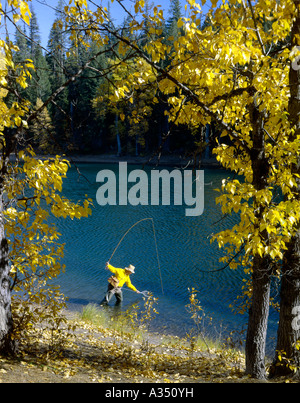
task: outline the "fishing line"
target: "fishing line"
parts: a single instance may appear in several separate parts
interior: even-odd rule
[[[151,218],[144,218],[138,221],[131,226],[124,234],[113,251],[113,252],[109,260],[109,262],[110,262],[120,245],[128,233],[137,225],[142,222],[147,220],[151,220],[152,222],[153,233],[155,245],[156,253],[157,257],[157,261],[160,277],[161,287],[163,295],[164,294],[162,278],[158,249],[156,234],[156,232],[153,218],[149,217]]]

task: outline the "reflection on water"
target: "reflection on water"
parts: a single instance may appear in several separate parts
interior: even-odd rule
[[[154,330],[163,331],[183,336],[193,324],[186,311],[185,305],[188,304],[188,288],[194,287],[199,291],[198,296],[206,315],[213,318],[212,330],[218,334],[234,330],[240,330],[247,321],[247,316],[235,315],[229,307],[241,290],[243,274],[241,269],[234,271],[227,269],[212,273],[205,273],[200,270],[210,271],[222,267],[219,258],[223,255],[216,243],[210,244],[211,234],[231,226],[236,222],[236,217],[227,217],[222,219],[220,208],[215,205],[216,188],[220,188],[222,178],[230,176],[226,171],[206,169],[204,173],[205,183],[204,213],[196,217],[185,217],[185,206],[99,206],[96,201],[96,192],[100,185],[96,181],[97,172],[103,168],[118,171],[118,165],[80,164],[80,170],[90,183],[78,175],[74,168],[70,170],[64,184],[64,195],[75,201],[82,200],[86,194],[95,201],[92,216],[78,220],[58,220],[58,227],[66,244],[64,262],[67,271],[59,277],[59,282],[72,307],[78,309],[89,303],[100,303],[106,291],[109,274],[105,269],[105,264],[125,232],[138,220],[152,216],[155,225],[163,285],[162,292],[151,220],[143,221],[132,229],[124,239],[110,263],[114,266],[121,267],[132,264],[136,267],[135,274],[131,276],[132,283],[140,290],[150,290],[159,300],[158,309],[159,313],[152,326]],[[141,296],[128,290],[124,286],[123,310],[136,301],[141,301]],[[269,347],[275,334],[276,314],[270,318]],[[129,171],[138,167],[132,166]]]

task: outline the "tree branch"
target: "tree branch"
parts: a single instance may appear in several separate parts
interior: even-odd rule
[[[174,83],[182,92],[186,96],[190,99],[205,112],[205,114],[211,117],[225,130],[229,133],[243,150],[250,156],[251,151],[245,142],[241,139],[239,135],[231,126],[226,123],[219,117],[217,113],[213,111],[204,103],[199,99],[198,95],[193,92],[188,86],[179,81],[168,72],[164,69],[152,61],[138,46],[133,43],[128,39],[122,36],[116,31],[114,31],[107,27],[108,32],[112,35],[117,39],[136,51],[137,54],[141,57],[156,71],[163,77]]]
[[[264,45],[261,38],[257,24],[257,22],[254,13],[253,6],[251,2],[251,0],[247,0],[251,11],[252,18],[254,25],[257,38],[262,50],[264,56],[266,56],[265,46]]]
[[[256,91],[256,90],[254,86],[250,86],[245,88],[240,88],[234,89],[230,92],[225,94],[216,96],[208,105],[208,107],[209,107],[222,100],[227,100],[230,98],[241,95],[245,92],[247,92],[253,96]]]

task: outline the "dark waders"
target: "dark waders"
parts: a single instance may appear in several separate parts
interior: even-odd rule
[[[108,305],[108,304],[113,296],[114,294],[116,298],[116,305],[117,305],[121,304],[123,300],[123,296],[122,289],[119,287],[114,287],[110,284],[108,284],[108,288],[105,296],[100,305]]]

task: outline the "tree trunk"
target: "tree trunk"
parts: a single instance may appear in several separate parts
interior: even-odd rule
[[[266,262],[266,259],[256,256],[253,263],[253,272],[252,279],[253,287],[252,304],[249,312],[249,316],[247,334],[245,350],[246,350],[246,373],[257,379],[263,379],[266,377],[265,360],[265,351],[267,328],[269,312],[270,282],[270,272],[271,274],[270,262]]]
[[[274,362],[270,372],[270,376],[279,376],[291,374],[294,370],[287,364],[289,361],[292,366],[298,367],[297,374],[299,377],[300,359],[300,351],[296,349],[295,345],[298,339],[300,342],[300,324],[296,323],[300,312],[300,225],[298,224],[297,234],[291,240],[284,254],[281,285],[280,304],[280,315],[278,328],[276,353]],[[288,109],[290,127],[295,129],[289,139],[294,142],[300,134],[300,70],[294,62],[291,62],[289,73],[289,83],[290,93]],[[300,0],[294,0],[297,11],[296,17],[291,32],[291,40],[292,46],[297,46],[297,38],[300,34]],[[300,173],[300,158],[298,155],[298,161],[291,166],[291,171],[299,175]],[[295,195],[300,201],[300,180],[296,178],[298,185]],[[279,360],[283,356],[285,360]]]
[[[276,354],[274,362],[270,372],[270,377],[289,375],[293,373],[293,368],[297,371],[296,367],[300,367],[300,352],[296,347],[296,342],[300,340],[300,323],[299,319],[300,309],[300,230],[296,235],[292,239],[284,255],[283,266],[283,271],[281,283],[280,304],[280,314],[277,338]],[[299,376],[299,368],[298,369]]]
[[[269,312],[270,282],[271,284],[271,261],[269,257],[264,257],[257,254],[253,257],[252,270],[252,285],[253,289],[252,296],[252,303],[250,308],[245,350],[246,360],[246,373],[257,379],[265,379],[266,375],[265,364],[265,351],[267,328]],[[268,184],[267,179],[269,171],[269,164],[265,155],[264,126],[264,117],[263,113],[259,108],[254,99],[249,109],[252,127],[252,132],[253,146],[251,150],[251,160],[253,176],[252,184],[257,191],[261,190],[266,188]],[[257,223],[260,224],[267,207],[262,205],[254,199],[254,207]],[[260,235],[262,243],[267,245],[269,240],[267,232],[263,231]]]
[[[8,254],[8,244],[7,240],[5,236],[3,214],[3,207],[2,198],[0,198],[0,354],[6,355],[11,354],[14,350],[14,344],[11,338],[11,334],[13,326],[12,316],[11,311],[11,304],[10,281],[9,273],[10,269]]]

